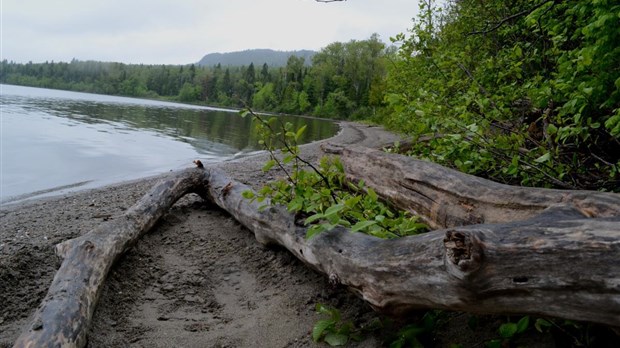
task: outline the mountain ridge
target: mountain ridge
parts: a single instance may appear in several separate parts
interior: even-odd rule
[[[289,57],[293,55],[299,57],[304,58],[306,65],[310,65],[312,58],[317,52],[312,50],[303,50],[281,51],[270,49],[247,49],[247,50],[222,53],[212,53],[206,54],[203,58],[198,61],[197,65],[202,66],[212,66],[220,64],[223,66],[246,66],[252,63],[256,66],[261,66],[266,63],[270,67],[286,66]]]

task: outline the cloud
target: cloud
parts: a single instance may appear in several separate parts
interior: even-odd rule
[[[205,54],[213,52],[226,52],[254,48],[270,48],[283,50],[304,49],[319,49],[333,42],[365,39],[377,32],[384,40],[409,28],[417,9],[416,1],[398,0],[386,2],[373,0],[354,0],[327,4],[306,0],[190,0],[176,2],[165,0],[111,0],[103,1],[81,0],[66,0],[61,3],[44,0],[2,0],[2,58],[23,62],[48,60],[68,61],[72,58],[152,64],[183,64],[197,61]]]

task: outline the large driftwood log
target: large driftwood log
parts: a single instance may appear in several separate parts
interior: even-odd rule
[[[259,203],[243,199],[242,193],[251,188],[228,178],[222,171],[197,169],[183,171],[156,186],[121,217],[104,224],[85,235],[57,245],[57,254],[64,259],[44,300],[36,312],[32,323],[17,340],[15,347],[83,346],[102,284],[112,264],[184,194],[194,192],[222,207],[253,232],[260,243],[283,246],[308,265],[328,276],[331,281],[347,286],[379,311],[399,315],[418,308],[437,308],[481,313],[532,314],[590,321],[620,327],[620,217],[617,213],[620,206],[619,195],[595,193],[512,188],[444,169],[436,168],[399,166],[396,159],[390,157],[392,170],[409,181],[403,185],[383,172],[376,172],[377,179],[366,182],[387,197],[394,196],[400,202],[403,191],[421,192],[415,211],[426,214],[427,221],[450,228],[395,240],[384,240],[338,228],[307,240],[305,227],[296,225],[294,216],[278,205],[260,212]],[[353,162],[362,160],[375,167],[390,167],[371,151],[353,150],[344,153],[343,162],[355,173]],[[383,175],[401,188],[390,193],[380,189]],[[410,170],[435,170],[411,179]],[[471,221],[487,223],[457,227]],[[466,213],[472,213],[483,218],[471,219]],[[452,211],[460,218],[451,221]],[[502,198],[493,199],[494,193]],[[453,206],[462,207],[464,213]]]
[[[620,216],[604,218],[589,218],[579,209],[565,204],[542,209],[538,215],[525,220],[494,224],[482,224],[438,230],[420,235],[391,240],[384,240],[338,228],[318,235],[309,240],[305,239],[306,228],[295,225],[295,218],[282,207],[271,207],[261,212],[258,208],[260,204],[242,198],[242,192],[250,188],[228,178],[220,172],[211,171],[209,193],[211,200],[231,214],[253,232],[260,243],[283,246],[309,266],[329,276],[330,280],[347,286],[379,311],[397,315],[419,308],[437,308],[482,313],[531,314],[589,321],[620,327]],[[603,202],[618,200],[618,195],[603,195]],[[494,183],[481,180],[477,187],[484,190],[483,185]]]
[[[46,296],[35,313],[31,323],[21,335],[15,343],[15,347],[83,347],[86,343],[86,334],[105,279],[113,263],[161,218],[177,200],[186,194],[194,192],[204,196],[205,186],[205,170],[200,167],[182,171],[159,183],[121,216],[107,222],[79,237],[56,245],[56,253],[63,261],[55,276]]]
[[[355,182],[363,180],[381,196],[401,209],[408,210],[420,216],[433,228],[443,228],[485,223],[499,223],[526,219],[536,216],[548,207],[559,204],[567,204],[577,209],[588,217],[603,217],[620,216],[620,194],[591,191],[575,191],[509,186],[462,173],[433,163],[363,147],[351,147],[332,150],[342,154],[342,160],[348,180]]]

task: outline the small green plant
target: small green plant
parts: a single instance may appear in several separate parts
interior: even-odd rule
[[[361,338],[359,332],[355,327],[351,321],[342,321],[341,315],[339,310],[322,304],[316,304],[316,312],[327,317],[316,322],[312,331],[312,338],[314,342],[318,342],[323,341],[331,346],[342,346],[351,340],[359,341]]]
[[[441,315],[441,311],[430,311],[426,312],[420,321],[412,324],[407,325],[401,328],[396,335],[396,339],[393,340],[389,347],[392,348],[403,348],[405,347],[420,348],[424,346],[419,339],[422,334],[431,332],[436,328],[439,316]]]
[[[393,238],[420,233],[426,231],[426,225],[419,222],[416,217],[407,212],[396,210],[381,201],[377,194],[362,181],[354,183],[345,180],[344,168],[338,157],[322,157],[318,167],[300,157],[298,142],[306,127],[295,130],[290,123],[282,123],[276,116],[266,119],[250,110],[243,110],[242,116],[251,114],[256,124],[260,138],[259,142],[270,155],[270,160],[265,163],[263,170],[268,171],[276,167],[284,173],[285,179],[272,181],[256,192],[246,191],[243,197],[266,203],[263,208],[270,204],[279,204],[287,207],[288,211],[295,213],[298,221],[308,227],[307,238],[310,238],[322,232],[331,230],[337,226],[344,226],[354,232],[361,232],[381,238]]]
[[[499,326],[498,332],[501,338],[492,340],[487,342],[486,345],[487,348],[499,348],[507,346],[509,341],[518,335],[524,332],[528,329],[530,320],[530,316],[524,316],[516,323],[511,322],[509,321]]]

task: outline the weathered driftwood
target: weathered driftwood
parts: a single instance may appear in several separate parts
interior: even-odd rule
[[[450,228],[395,240],[383,240],[338,228],[306,240],[304,227],[295,225],[295,218],[282,207],[271,207],[261,212],[258,208],[260,204],[247,201],[240,194],[249,187],[231,180],[220,172],[212,171],[210,176],[209,197],[219,206],[226,210],[253,232],[260,243],[283,246],[308,265],[325,274],[333,281],[347,286],[379,311],[399,315],[418,308],[438,308],[481,313],[532,314],[590,321],[620,327],[620,216],[604,218],[589,218],[578,209],[567,205],[553,206],[526,220],[495,224],[484,224]],[[603,196],[612,200],[618,196]],[[479,185],[493,183],[481,181]]]
[[[205,180],[205,169],[193,168],[178,173],[159,183],[121,216],[106,222],[82,236],[64,242],[56,246],[56,253],[63,261],[55,276],[46,296],[35,313],[32,321],[15,343],[15,347],[83,347],[86,343],[86,334],[104,281],[113,263],[156,223],[180,197],[192,192],[202,194],[206,185]]]
[[[348,180],[356,181],[363,180],[381,196],[400,208],[411,211],[420,216],[433,228],[443,228],[485,223],[499,223],[526,219],[536,216],[548,207],[559,204],[567,204],[577,209],[588,217],[605,217],[620,216],[620,194],[591,191],[577,191],[546,189],[511,186],[497,183],[474,176],[461,173],[433,163],[362,147],[331,149],[342,154],[342,160]]]
[[[428,223],[449,228],[395,240],[382,240],[338,227],[306,241],[306,227],[295,225],[295,218],[282,207],[271,207],[263,211],[257,209],[263,204],[244,199],[241,194],[250,187],[230,179],[222,171],[197,168],[181,172],[156,186],[124,215],[106,223],[83,236],[58,245],[57,252],[64,260],[31,324],[16,342],[15,347],[66,346],[83,346],[101,286],[113,262],[143,234],[184,194],[194,192],[222,207],[253,232],[260,243],[283,246],[308,265],[325,274],[334,282],[346,285],[379,311],[399,315],[418,308],[438,308],[482,313],[531,314],[589,321],[620,327],[620,236],[619,195],[590,192],[577,192],[508,187],[434,166],[389,156],[389,162],[380,162],[383,155],[360,149],[344,150],[343,160],[352,179],[363,177],[376,191],[399,202],[410,195],[414,203],[405,204],[425,216]],[[372,173],[377,170],[373,179],[358,173]],[[481,224],[458,227],[469,222],[486,222]],[[416,176],[410,171],[423,171]],[[396,185],[391,192],[387,185]]]

